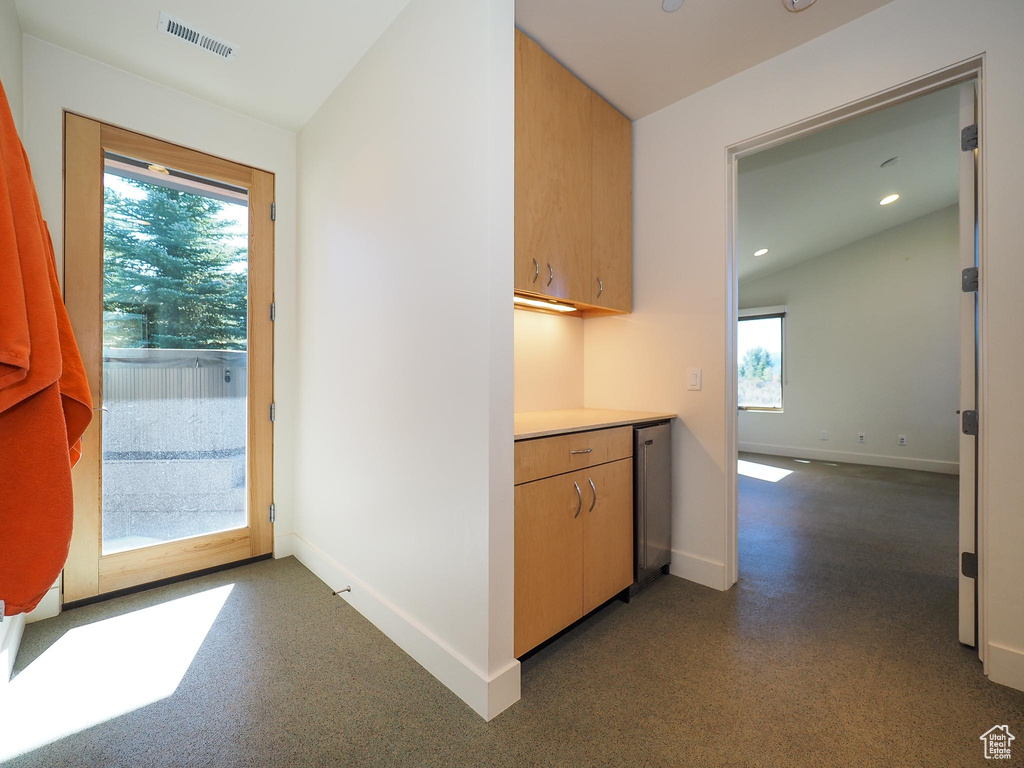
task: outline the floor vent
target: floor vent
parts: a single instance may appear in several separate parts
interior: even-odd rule
[[[226,41],[208,34],[196,28],[170,16],[164,12],[160,12],[158,29],[174,36],[190,44],[201,48],[226,59],[236,58],[237,47]]]

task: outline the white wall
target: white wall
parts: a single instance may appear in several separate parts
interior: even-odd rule
[[[721,589],[730,586],[729,498],[734,457],[728,453],[729,388],[726,376],[727,285],[727,147],[985,53],[983,152],[987,212],[982,299],[987,317],[987,358],[983,361],[985,384],[981,394],[982,448],[986,461],[980,481],[984,536],[982,562],[987,633],[986,665],[992,679],[1024,689],[1024,518],[1019,512],[1024,494],[1020,441],[1024,420],[1018,401],[1024,363],[1016,351],[1024,334],[1024,315],[1019,311],[1024,269],[1018,246],[1024,239],[1024,154],[1018,149],[1024,119],[1024,59],[1024,4],[1016,0],[989,0],[971,5],[969,14],[960,0],[897,0],[842,27],[634,123],[634,314],[585,321],[585,397],[587,406],[662,409],[680,413],[683,428],[675,430],[674,570]],[[685,369],[689,366],[704,368],[703,391],[686,392]]]
[[[563,317],[551,314],[517,309],[514,313],[514,368],[515,412],[582,408],[584,396],[583,363],[583,319],[574,317]]]
[[[0,0],[0,78],[10,106],[15,125],[20,131],[22,124],[23,103],[22,98],[23,77],[22,56],[22,29],[14,0]]]
[[[298,514],[294,547],[298,558],[332,586],[352,585],[345,598],[479,713],[490,718],[519,697],[519,667],[512,655],[512,430],[513,0],[413,0],[300,132],[298,140],[299,200],[299,422],[296,454]]]
[[[954,473],[958,472],[959,329],[960,287],[958,207],[952,206],[764,277],[739,283],[739,307],[746,308],[786,305],[784,412],[741,411],[738,420],[739,449],[764,453]],[[898,434],[907,436],[907,446],[898,446]],[[827,430],[828,441],[819,440],[819,431]],[[865,443],[858,443],[857,433],[865,432]]]
[[[53,236],[59,275],[63,269],[63,110],[67,110],[275,173],[278,213],[275,231],[275,297],[278,309],[275,327],[275,398],[278,405],[275,429],[275,501],[277,509],[275,551],[284,556],[278,541],[292,530],[292,513],[296,353],[295,348],[295,135],[108,66],[26,35],[23,40],[25,109],[22,136],[30,160],[42,210]]]

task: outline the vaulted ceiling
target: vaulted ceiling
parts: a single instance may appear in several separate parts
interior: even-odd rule
[[[662,9],[662,0],[516,0],[516,26],[634,121],[755,65],[765,61],[887,4],[890,0],[821,0],[797,14],[787,11],[780,0],[685,0],[679,9],[669,14]]]
[[[739,280],[748,280],[784,269],[959,202],[959,85],[844,122],[819,132],[744,158],[739,161],[737,249]],[[882,207],[879,200],[892,193],[901,195],[898,201]],[[769,253],[755,257],[755,251],[766,247]],[[895,157],[900,159],[881,168],[883,163]]]

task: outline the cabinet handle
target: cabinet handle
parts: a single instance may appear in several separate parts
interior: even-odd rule
[[[539,262],[534,258],[532,260],[535,268],[535,272],[533,278],[531,282],[536,282],[539,277]]]
[[[585,454],[589,454],[593,451],[592,447],[587,449],[574,449],[570,451],[570,455]]]
[[[599,290],[597,294],[598,299],[599,298],[603,292],[603,281],[598,277],[596,279],[599,286]]]
[[[597,494],[596,487],[592,478],[588,478],[588,481],[591,487],[593,494],[593,501],[589,508],[588,513],[593,511],[596,505],[597,501]]]
[[[575,514],[574,519],[578,518],[582,508],[582,493],[580,488],[577,482],[573,482],[574,486],[578,496],[578,506]]]
[[[553,269],[550,263],[548,263],[549,276],[546,286],[550,286],[553,280],[554,272],[553,274]]]

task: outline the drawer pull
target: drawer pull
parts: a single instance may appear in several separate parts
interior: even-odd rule
[[[595,484],[591,477],[587,479],[591,487],[593,494],[593,500],[587,513],[593,512],[597,502],[597,493]]]
[[[582,508],[582,493],[580,487],[577,482],[574,482],[574,486],[578,496],[578,506],[575,514],[574,519],[578,518]]]
[[[577,449],[570,450],[570,455],[588,454],[592,452],[593,448],[592,447],[584,450],[580,449],[581,450],[575,450]]]

